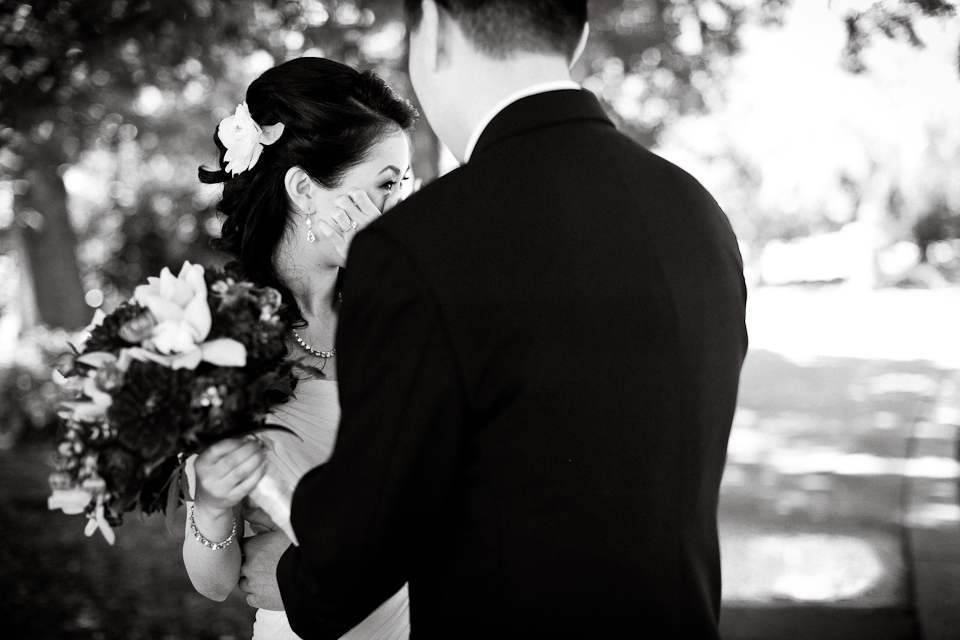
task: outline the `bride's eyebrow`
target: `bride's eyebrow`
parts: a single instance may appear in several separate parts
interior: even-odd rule
[[[381,174],[387,171],[391,171],[395,173],[396,174],[401,174],[400,169],[393,165],[389,165],[380,171]]]

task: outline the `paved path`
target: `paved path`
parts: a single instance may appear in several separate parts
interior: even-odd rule
[[[757,337],[744,368],[738,412],[732,433],[722,491],[720,520],[724,576],[723,632],[727,640],[774,638],[958,638],[960,620],[955,603],[960,602],[960,503],[958,499],[957,426],[960,422],[960,378],[954,364],[960,356],[960,339],[939,316],[925,323],[923,313],[953,313],[953,325],[960,316],[960,297],[935,298],[902,291],[848,299],[833,292],[768,290],[752,296],[751,333]],[[910,326],[910,336],[899,335]]]

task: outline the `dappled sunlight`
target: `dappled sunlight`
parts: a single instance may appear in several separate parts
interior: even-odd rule
[[[914,526],[924,528],[936,528],[947,527],[956,529],[960,521],[960,505],[953,503],[927,503],[911,509],[907,515],[908,523]]]
[[[773,602],[783,600],[810,602],[842,601],[862,596],[881,582],[885,571],[884,562],[874,542],[843,535],[815,534],[763,534],[727,540],[722,546],[724,583],[723,594],[725,601]]]
[[[825,604],[849,607],[908,606],[909,575],[901,541],[905,526],[933,533],[957,531],[960,526],[960,464],[955,453],[960,414],[956,369],[960,368],[960,342],[955,323],[960,314],[960,290],[867,290],[841,286],[761,288],[750,290],[747,317],[751,346],[741,378],[740,401],[729,440],[727,464],[721,488],[720,520],[725,602],[767,606]]]

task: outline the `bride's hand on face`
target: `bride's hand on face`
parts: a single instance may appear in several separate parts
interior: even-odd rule
[[[355,189],[347,195],[341,196],[336,199],[338,218],[339,223],[346,223],[347,231],[358,232],[367,226],[391,207],[393,198],[387,198],[383,203],[384,211],[382,212],[363,189]],[[348,218],[345,220],[341,219],[344,214]]]
[[[346,259],[349,246],[356,234],[383,214],[364,189],[353,189],[349,194],[340,196],[335,200],[334,207],[321,216],[318,225],[323,233],[331,240],[342,257]],[[391,197],[385,200],[383,204],[383,213],[393,207],[400,199]]]
[[[214,444],[200,454],[195,463],[197,483],[195,499],[198,506],[209,509],[226,511],[231,509],[236,505],[253,489],[266,472],[267,464],[266,456],[261,441],[242,439],[228,439]]]

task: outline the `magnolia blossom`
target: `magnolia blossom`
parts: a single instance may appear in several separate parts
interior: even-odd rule
[[[245,102],[237,106],[235,114],[222,120],[218,128],[217,137],[226,149],[224,160],[227,164],[226,169],[230,174],[235,175],[252,168],[259,159],[265,145],[273,144],[282,135],[284,127],[282,123],[261,128],[252,117]]]
[[[194,368],[203,360],[219,366],[244,366],[246,362],[246,348],[236,340],[225,338],[206,342],[212,326],[212,318],[207,299],[207,292],[203,267],[186,261],[176,278],[167,267],[161,271],[160,277],[149,277],[147,285],[140,285],[135,289],[134,298],[140,305],[148,309],[156,321],[149,338],[144,344],[144,348],[136,347],[123,350],[117,366],[124,371],[131,360],[152,361],[174,368]]]
[[[209,333],[212,325],[212,319],[207,300],[207,290],[204,278],[204,267],[186,261],[176,278],[166,266],[158,277],[148,277],[148,284],[135,287],[134,299],[153,314],[157,322],[152,331],[151,344],[156,351],[166,355],[190,351],[203,342]]]
[[[155,362],[173,369],[195,369],[202,360],[218,366],[242,367],[246,365],[246,349],[243,344],[235,340],[227,338],[222,338],[201,344],[190,351],[181,354],[163,355],[147,349],[136,347],[122,350],[118,367],[122,369],[128,368],[131,361],[135,360],[143,362]]]

